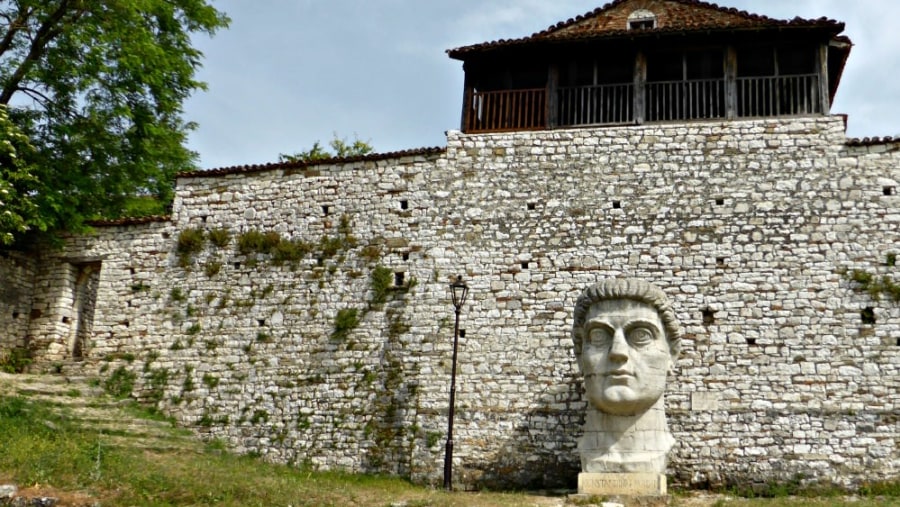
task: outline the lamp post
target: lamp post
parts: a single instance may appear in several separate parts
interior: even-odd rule
[[[463,281],[460,274],[455,281],[450,286],[452,300],[455,310],[455,322],[453,348],[450,393],[447,440],[445,448],[444,475],[443,485],[444,489],[448,491],[452,490],[451,480],[452,472],[453,436],[453,429],[455,397],[455,384],[459,327],[459,321],[461,309],[467,297],[469,288]]]

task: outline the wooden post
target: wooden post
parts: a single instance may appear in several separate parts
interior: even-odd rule
[[[828,66],[828,43],[822,43],[818,49],[818,62],[819,88],[818,86],[820,96],[819,105],[821,109],[820,114],[827,115],[830,111],[829,75]]]
[[[732,46],[726,47],[725,62],[725,115],[726,119],[733,119],[737,117],[737,50]]]
[[[647,75],[647,62],[645,54],[640,50],[636,56],[635,60],[634,79],[634,122],[637,124],[643,124],[645,119],[645,100],[644,93]]]
[[[461,131],[465,134],[471,127],[468,120],[470,118],[473,96],[470,84],[471,79],[466,64],[463,65],[464,75],[464,90],[460,126]]]
[[[559,69],[557,64],[553,63],[549,65],[548,74],[548,80],[546,90],[546,98],[545,102],[546,106],[545,114],[546,128],[551,129],[556,128],[558,124],[558,98],[559,76]]]

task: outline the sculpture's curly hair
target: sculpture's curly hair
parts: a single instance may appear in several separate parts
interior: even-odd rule
[[[639,302],[653,306],[657,311],[663,324],[671,356],[675,358],[679,355],[681,347],[682,331],[670,302],[664,292],[654,285],[640,279],[622,278],[606,279],[584,290],[578,299],[575,306],[572,333],[576,357],[580,360],[582,352],[584,322],[590,307],[595,303],[606,300],[626,299]]]

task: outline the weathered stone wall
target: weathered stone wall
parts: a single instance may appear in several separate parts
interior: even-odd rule
[[[875,298],[848,279],[854,269],[898,280],[888,258],[900,250],[900,197],[888,190],[900,182],[899,145],[847,146],[841,118],[829,117],[481,135],[449,134],[447,151],[304,168],[252,168],[180,178],[172,221],[101,229],[96,236],[74,240],[59,265],[101,261],[89,359],[98,360],[105,376],[122,367],[138,375],[138,393],[205,434],[277,461],[406,474],[420,480],[439,481],[445,439],[453,324],[447,284],[456,274],[463,274],[472,291],[462,314],[455,431],[455,471],[465,484],[534,486],[573,483],[579,465],[575,446],[584,407],[570,340],[571,312],[580,290],[605,276],[644,277],[667,291],[685,328],[684,351],[669,382],[667,409],[677,443],[669,470],[675,482],[687,484],[791,480],[796,474],[846,485],[895,476],[900,465],[898,406],[900,399],[900,303]],[[51,302],[43,315],[61,316],[73,285],[56,274],[40,278],[38,300]],[[177,252],[183,230],[229,231],[228,244],[218,246],[208,240],[196,251]],[[296,242],[273,253],[246,241],[253,230]],[[377,291],[370,279],[384,267],[395,287]],[[55,317],[44,324],[55,343],[66,343]],[[348,326],[353,309],[360,326]]]
[[[27,334],[31,307],[30,303],[32,298],[34,288],[35,266],[34,260],[20,253],[4,251],[0,253],[0,358],[11,349],[24,347]]]

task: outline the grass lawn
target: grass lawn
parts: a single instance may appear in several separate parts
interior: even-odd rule
[[[111,436],[81,423],[59,406],[15,395],[0,395],[0,484],[17,484],[24,495],[58,497],[62,506],[90,506],[98,502],[103,506],[179,506],[186,505],[247,506],[402,506],[406,507],[443,506],[561,506],[566,498],[520,493],[448,492],[413,485],[402,479],[331,472],[318,472],[267,463],[257,458],[237,456],[227,453],[221,444],[197,445],[192,449],[151,449],[111,443]],[[754,499],[733,498],[723,495],[673,494],[670,505],[689,507],[724,506],[732,507],[759,506],[828,506],[851,505],[858,507],[900,505],[900,500],[895,490],[893,496],[854,498],[841,497]]]

